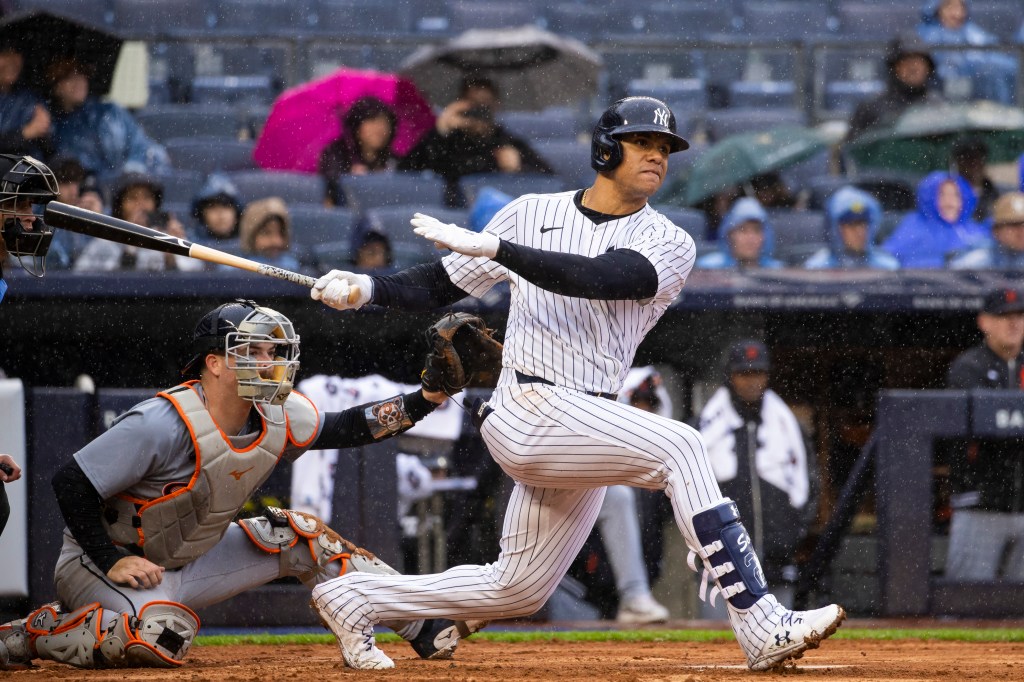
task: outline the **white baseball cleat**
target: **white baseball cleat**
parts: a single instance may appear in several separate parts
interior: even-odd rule
[[[336,622],[323,607],[318,599],[314,595],[311,604],[323,623],[336,636],[344,663],[348,667],[361,670],[388,669],[396,667],[393,660],[377,647],[371,629],[369,633],[351,631],[344,628],[341,624]]]
[[[800,658],[806,650],[819,647],[821,641],[834,634],[846,616],[844,609],[835,604],[811,611],[792,611],[782,607],[771,594],[762,597],[753,607],[745,611],[730,609],[730,617],[738,640],[747,656],[749,669],[757,671],[779,669],[786,661]]]
[[[640,625],[667,621],[670,615],[668,609],[655,600],[649,593],[621,601],[616,618],[617,623]]]

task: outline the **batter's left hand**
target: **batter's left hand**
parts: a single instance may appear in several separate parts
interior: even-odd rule
[[[447,248],[451,250],[468,256],[492,258],[496,256],[500,242],[498,236],[485,232],[477,233],[452,224],[446,224],[428,215],[416,213],[411,221],[415,234],[434,242],[438,248]]]

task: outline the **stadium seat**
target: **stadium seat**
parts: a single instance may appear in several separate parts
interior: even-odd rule
[[[217,170],[228,171],[256,168],[252,158],[253,143],[249,141],[226,140],[222,138],[185,137],[187,138],[172,138],[166,142],[165,146],[175,169],[190,170],[206,174]]]
[[[751,109],[743,108],[712,110],[707,112],[705,116],[705,125],[709,138],[713,141],[720,140],[734,134],[756,131],[767,130],[785,125],[806,125],[806,116],[801,110],[787,108]]]
[[[537,112],[533,111],[503,111],[498,116],[498,123],[513,135],[531,144],[536,140],[557,139],[574,140],[578,132],[576,113],[572,109],[554,108]]]
[[[272,77],[265,75],[247,75],[245,76],[199,76],[192,79],[190,99],[194,104],[229,104],[250,105],[255,104],[270,105],[276,97],[276,90]]]
[[[626,95],[640,95],[654,97],[667,103],[676,115],[678,124],[683,124],[693,120],[691,116],[682,116],[682,112],[690,112],[702,110],[708,108],[708,100],[705,80],[698,78],[671,78],[667,79],[633,79],[628,82]],[[690,132],[680,127],[679,132],[684,136]]]
[[[645,32],[653,35],[670,33],[678,38],[703,39],[710,34],[725,34],[734,31],[734,12],[729,3],[710,3],[703,1],[655,2],[641,8],[645,23]]]
[[[229,139],[238,139],[242,124],[238,111],[232,107],[212,105],[166,105],[149,107],[136,111],[134,115],[149,137],[162,143],[170,139],[193,136],[218,137]]]
[[[209,11],[209,2],[205,0],[113,0],[113,25],[120,31],[133,37],[149,37],[187,32],[205,31],[213,26],[215,18]]]
[[[835,81],[827,83],[825,87],[824,107],[827,111],[847,114],[852,112],[861,101],[876,96],[885,90],[885,82],[878,80],[864,80],[862,81]]]
[[[11,3],[0,3],[8,13],[21,12],[26,12],[34,10],[44,10],[48,12],[76,19],[94,26],[110,26],[113,21],[113,10],[111,0],[61,0],[57,3],[53,0],[17,0]]]
[[[673,223],[687,232],[697,243],[707,240],[707,220],[704,212],[696,209],[662,205],[651,206]]]
[[[320,176],[311,174],[255,170],[228,172],[228,177],[238,190],[239,197],[243,203],[271,196],[279,197],[289,204],[300,203],[321,205],[325,196],[325,188],[323,180]]]
[[[318,245],[336,243],[344,243],[349,245],[357,217],[353,211],[341,208],[328,208],[317,205],[288,203],[288,209],[292,224],[293,238],[297,243],[315,251]]]
[[[828,4],[823,2],[758,1],[743,2],[743,32],[748,35],[759,37],[787,40],[807,40],[828,32]]]
[[[796,85],[790,81],[738,81],[729,84],[729,107],[750,108],[760,107],[765,108],[793,107],[795,103]]]
[[[415,203],[425,208],[439,207],[444,205],[444,182],[438,177],[429,173],[405,172],[376,173],[359,176],[353,175],[345,175],[340,178],[341,186],[349,208],[364,212],[368,209],[389,206],[411,204]]]
[[[830,176],[831,170],[831,150],[823,150],[813,156],[781,170],[780,174],[785,184],[794,194],[807,188],[814,179]]]
[[[175,170],[168,173],[158,175],[157,178],[164,186],[163,198],[164,202],[174,202],[191,203],[202,187],[205,179],[201,173],[190,170]]]
[[[880,40],[887,40],[892,36],[902,32],[914,29],[920,20],[920,3],[913,2],[901,3],[841,2],[838,8],[839,33],[844,36],[863,38],[876,38]]]
[[[310,5],[310,0],[213,0],[215,6],[216,28],[222,31],[268,35],[274,35],[299,30],[308,30],[313,16]]]
[[[582,187],[588,186],[593,180],[594,173],[590,165],[590,144],[564,140],[548,140],[539,142],[533,145],[534,150],[540,155],[563,181],[567,188]]]
[[[828,243],[825,213],[817,211],[772,211],[768,217],[774,233],[774,256],[790,265],[802,264],[810,256]]]
[[[1021,24],[1022,16],[1022,7],[1019,0],[979,1],[971,1],[969,8],[969,15],[971,20],[997,36],[1001,43],[1009,45],[1013,44]]]
[[[368,210],[360,227],[364,230],[371,230],[387,236],[391,243],[394,265],[400,268],[435,260],[449,252],[436,249],[432,243],[416,235],[410,226],[409,221],[415,212],[420,211],[421,207],[417,205],[404,205],[401,206],[380,207]],[[443,222],[464,226],[468,225],[468,212],[464,210],[437,208],[432,208],[429,214]]]
[[[454,0],[448,4],[448,13],[450,21],[450,28],[455,31],[464,31],[470,29],[481,28],[485,29],[515,27],[537,23],[539,16],[534,5],[528,2],[519,2],[508,0],[502,2]]]
[[[632,32],[632,27],[626,24],[626,14],[613,6],[595,5],[562,2],[551,6],[544,10],[548,29],[560,35],[566,35],[585,42],[591,42],[605,34],[616,32],[621,33]]]
[[[383,34],[410,33],[413,27],[411,3],[383,3],[378,0],[316,0],[313,10],[313,21],[311,27],[315,32],[336,35]],[[353,17],[360,18],[354,22]]]
[[[467,205],[471,206],[475,200],[477,193],[481,187],[488,186],[515,197],[530,193],[548,193],[564,191],[567,187],[565,182],[559,177],[555,175],[528,173],[481,173],[463,176],[459,182],[465,196]]]

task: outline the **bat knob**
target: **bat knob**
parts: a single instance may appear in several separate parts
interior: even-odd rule
[[[360,290],[358,286],[351,286],[349,292],[347,300],[348,304],[353,305],[357,304],[360,298]]]

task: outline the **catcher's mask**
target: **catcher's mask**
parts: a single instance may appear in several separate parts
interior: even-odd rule
[[[223,353],[230,368],[235,371],[239,396],[252,402],[263,417],[272,423],[283,424],[284,414],[275,420],[264,407],[268,404],[280,406],[284,404],[293,387],[299,366],[300,340],[288,318],[273,309],[262,307],[249,300],[238,299],[214,309],[202,317],[194,331],[193,348],[195,354],[182,371],[183,376],[197,377],[208,353]],[[273,360],[258,360],[250,355],[250,344],[274,344]]]
[[[52,230],[45,225],[41,217],[34,214],[31,206],[45,204],[59,196],[58,183],[53,173],[46,165],[30,156],[0,154],[0,211],[3,215],[0,226],[7,251],[17,259],[22,268],[34,276],[41,277],[45,274],[45,260],[53,235]],[[27,229],[22,221],[23,216],[36,218]]]

